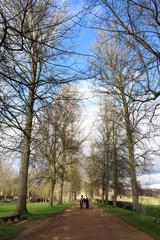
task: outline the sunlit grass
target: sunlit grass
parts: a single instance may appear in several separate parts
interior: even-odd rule
[[[28,204],[28,210],[29,212],[28,217],[33,219],[43,217],[56,213],[60,212],[67,208],[71,206],[71,204],[67,203],[60,205],[56,204],[53,208],[49,207],[49,204],[47,203],[30,203],[32,204]]]
[[[51,215],[56,213],[61,212],[65,209],[71,206],[72,205],[67,203],[60,205],[57,204],[52,208],[49,207],[49,203],[28,203],[27,206],[29,213],[26,217],[30,219],[37,219],[47,217]],[[6,224],[0,223],[0,240],[9,240],[13,238],[15,236],[24,228],[22,225],[10,224]],[[2,217],[12,215],[16,208],[16,204],[4,203],[2,204],[0,204],[0,217]]]
[[[147,205],[160,205],[160,198],[152,197],[144,196],[140,196],[139,198],[139,202],[142,204]],[[126,197],[122,196],[121,198],[119,197],[118,196],[117,201],[123,201],[130,202],[134,201],[132,199],[132,197]]]
[[[29,210],[29,215],[27,216],[31,217],[42,216],[54,213],[61,211],[66,208],[70,206],[70,204],[66,203],[61,205],[55,204],[56,205],[52,208],[49,207],[49,203],[29,203],[28,205],[27,203],[28,212]],[[16,206],[15,204],[7,203],[3,203],[1,204],[0,205],[0,217],[2,217],[12,215],[16,208]]]
[[[7,203],[0,203],[0,217],[8,216],[12,214],[13,214],[14,210],[15,212],[16,205],[15,204]]]

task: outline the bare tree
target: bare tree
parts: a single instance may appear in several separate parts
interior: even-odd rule
[[[131,179],[132,190],[133,200],[133,209],[138,211],[138,186],[136,174],[137,168],[136,160],[135,155],[136,130],[138,125],[142,119],[146,116],[146,112],[141,110],[141,114],[139,114],[140,109],[140,105],[132,102],[132,97],[134,96],[137,82],[134,71],[130,66],[136,63],[136,57],[132,53],[132,49],[129,45],[127,49],[123,49],[119,38],[114,42],[112,38],[112,42],[106,38],[104,33],[100,33],[100,42],[96,45],[97,51],[97,60],[93,64],[95,69],[97,69],[98,73],[97,77],[100,83],[101,88],[100,91],[106,94],[114,96],[117,105],[121,106],[123,114],[126,134],[127,138],[127,143],[129,163],[129,171]]]
[[[10,199],[8,199],[8,200],[13,201],[14,200],[14,196],[16,196],[17,192],[17,188],[18,178],[17,174],[13,171],[12,166],[9,165],[11,164],[6,164],[6,158],[4,161],[4,157],[2,158],[1,156],[0,163],[0,195],[3,200],[7,200],[8,196]]]
[[[78,102],[76,98],[75,97],[74,98],[75,94],[74,90],[69,90],[69,88],[64,88],[61,93],[60,96],[59,105],[62,107],[63,111],[61,111],[61,122],[60,135],[59,135],[61,143],[61,150],[62,152],[60,164],[60,169],[59,173],[60,179],[60,186],[59,203],[62,204],[63,198],[63,191],[64,183],[67,173],[67,167],[73,164],[76,158],[74,156],[78,154],[80,149],[81,142],[80,135],[80,130],[78,114]]]
[[[53,201],[54,191],[56,183],[60,182],[60,199],[59,203],[62,204],[63,196],[64,181],[67,181],[69,177],[73,176],[70,171],[70,168],[76,163],[75,157],[79,149],[78,134],[78,130],[76,126],[77,118],[76,114],[77,108],[77,101],[78,100],[74,99],[75,92],[70,85],[70,89],[63,87],[58,94],[54,103],[44,108],[38,115],[38,127],[35,138],[33,140],[33,153],[34,157],[32,162],[32,166],[37,169],[37,174],[36,179],[41,181],[45,181],[50,183],[50,206],[53,207]]]
[[[159,50],[159,37],[160,33],[159,28],[160,24],[159,19],[160,5],[159,1],[147,0],[143,1],[139,0],[124,0],[120,1],[116,0],[112,1],[108,0],[96,0],[90,3],[92,10],[94,24],[93,28],[100,29],[111,35],[112,39],[117,37],[121,38],[124,48],[128,45],[132,46],[133,54],[139,58],[138,64],[131,66],[137,73],[138,84],[137,93],[134,97],[135,100],[143,102],[150,101],[150,102],[154,101],[156,107],[159,106],[159,100],[157,103],[157,100],[160,94],[159,83],[159,61],[160,57]],[[99,6],[99,11],[93,10],[93,8]]]
[[[71,21],[69,21],[71,17],[67,14],[67,10],[64,5],[50,0],[43,2],[32,1],[27,1],[28,6],[26,12],[21,1],[17,1],[13,7],[13,1],[7,1],[3,2],[3,9],[7,9],[8,12],[11,12],[14,17],[9,20],[13,30],[17,29],[8,41],[14,46],[15,52],[11,49],[7,49],[5,58],[1,63],[0,69],[1,85],[3,92],[1,92],[1,106],[1,122],[11,128],[16,129],[21,137],[21,164],[19,180],[19,191],[16,212],[22,214],[27,212],[26,204],[27,184],[28,169],[29,165],[32,130],[34,125],[35,114],[44,106],[50,104],[54,99],[59,84],[69,82],[76,79],[72,69],[62,63],[67,59],[67,51],[63,44],[64,38],[71,30]],[[69,52],[68,57],[71,57]],[[66,69],[68,70],[66,75]]]
[[[5,52],[5,50],[16,51],[22,51],[24,46],[23,40],[28,37],[27,36],[26,34],[27,32],[25,28],[25,23],[27,15],[30,10],[36,3],[36,1],[29,0],[25,1],[19,1],[15,2],[11,0],[6,0],[8,1],[0,1],[0,28],[1,32],[0,37],[0,50]],[[19,47],[17,44],[17,38],[18,36],[20,41]],[[28,29],[29,32],[32,29]],[[4,58],[0,59],[4,61]],[[21,20],[18,22],[17,19]],[[17,23],[15,26],[16,21]]]
[[[95,189],[93,189],[99,187],[101,188],[102,196],[102,201],[104,202],[108,202],[109,187],[110,183],[111,173],[111,132],[112,124],[110,120],[110,112],[104,110],[101,105],[101,112],[99,121],[100,121],[98,128],[98,136],[95,142],[95,144],[91,146],[91,154],[89,158],[88,169],[88,174],[90,181],[91,184],[90,189],[91,195],[93,196]]]
[[[80,166],[78,159],[76,163],[76,160],[74,165],[73,163],[73,167],[71,164],[70,175],[70,191],[71,195],[70,197],[70,201],[75,200],[77,200],[77,196],[80,192],[81,188],[81,181]]]
[[[87,159],[87,175],[89,180],[88,181],[88,191],[91,198],[94,198],[96,193],[101,188],[100,174],[99,169],[100,171],[99,162],[99,156],[100,156],[98,151],[95,150],[97,150],[96,145],[96,143],[92,143],[92,145],[90,147],[90,153],[88,158]]]
[[[36,179],[40,181],[41,182],[42,181],[49,182],[50,186],[50,207],[53,207],[54,191],[57,180],[58,179],[59,169],[60,168],[59,163],[61,152],[60,153],[61,146],[59,140],[59,133],[61,121],[60,112],[59,107],[55,104],[52,106],[46,107],[40,115],[38,119],[39,124],[38,131],[36,135],[36,137],[33,141],[34,148],[33,149],[33,155],[34,157],[32,163],[32,167],[36,169],[37,169],[37,174]]]

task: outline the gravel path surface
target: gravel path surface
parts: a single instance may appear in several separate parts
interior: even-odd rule
[[[25,230],[18,235],[14,240],[154,240],[144,233],[136,229],[118,218],[95,207],[88,209],[80,209],[78,205],[66,210],[62,213],[42,220],[34,220],[28,222],[24,224]]]

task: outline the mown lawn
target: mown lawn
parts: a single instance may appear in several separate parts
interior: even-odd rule
[[[15,204],[7,203],[0,203],[0,217],[8,216],[9,215],[13,214],[13,213],[15,210],[16,205]]]
[[[70,204],[66,203],[67,204],[59,205],[57,204],[52,208],[49,207],[49,203],[30,203],[26,205],[28,206],[27,207],[29,212],[28,217],[30,218],[34,218],[41,217],[45,216],[49,214],[56,213],[63,210],[64,209],[70,206]],[[0,217],[2,217],[12,215],[15,210],[16,206],[15,204],[5,203],[1,204],[0,205]]]
[[[56,205],[52,208],[50,208],[48,203],[31,203],[27,205],[29,213],[26,217],[30,219],[36,219],[43,218],[56,213],[61,212],[65,209],[70,207],[72,205],[65,203],[67,204],[60,205]],[[0,223],[0,240],[9,240],[11,239],[24,229],[24,226],[20,225],[12,224],[8,224]],[[15,210],[15,204],[0,204],[0,217],[9,216],[7,215],[12,215]]]
[[[120,208],[115,207],[107,205],[101,204],[97,204],[98,207],[102,208],[106,211],[111,213],[116,216],[117,216],[125,221],[130,224],[134,226],[140,230],[144,232],[145,232],[151,236],[156,240],[160,240],[160,218],[157,218],[138,213]]]
[[[146,205],[159,205],[160,207],[160,198],[145,196],[140,196],[139,199],[139,203]],[[132,197],[120,196],[122,197],[118,197],[117,200],[118,201],[133,202],[133,201]]]
[[[65,209],[72,206],[70,205],[72,204],[67,203],[62,205],[57,205],[59,204],[56,205],[52,208],[48,207],[49,203],[30,203],[32,204],[28,204],[28,212],[29,210],[28,218],[35,219],[45,217],[51,214],[52,214],[56,213],[61,212]]]

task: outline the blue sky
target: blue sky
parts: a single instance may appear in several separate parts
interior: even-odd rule
[[[89,99],[88,100],[84,100],[82,104],[83,106],[82,114],[85,116],[85,121],[83,121],[84,135],[86,135],[90,132],[91,133],[89,137],[85,147],[87,152],[88,151],[89,145],[90,140],[96,135],[96,122],[98,110],[98,99],[92,91],[92,83],[88,80],[86,81],[82,81],[80,84],[81,93],[83,94],[83,97],[89,97]],[[75,51],[77,52],[85,54],[90,54],[92,49],[93,44],[96,39],[96,31],[92,29],[84,28],[86,27],[80,27],[82,28],[77,30],[77,36],[73,39],[73,43]],[[146,185],[148,186],[149,181],[153,188],[154,187],[160,187],[160,174],[158,173],[156,174],[152,174],[151,178],[150,175],[146,175],[141,177],[140,180],[144,186]],[[87,57],[78,57],[78,62],[79,66],[83,68],[87,65]],[[77,11],[80,9],[80,5],[78,4],[82,1],[72,0],[71,1],[72,5],[72,11]],[[76,58],[77,61],[77,55],[75,58]]]
[[[86,53],[86,54],[90,53],[92,43],[93,43],[96,38],[96,31],[93,29],[86,28],[84,27],[80,27],[80,31],[77,37],[74,42],[75,42],[76,46],[76,50],[82,53]],[[81,10],[81,3],[82,1],[75,0],[71,0],[71,7],[74,12],[77,12]],[[78,19],[74,19],[77,21],[78,21]],[[89,21],[89,19],[86,20]]]
[[[84,106],[83,114],[87,116],[83,124],[85,127],[85,132],[87,135],[90,131],[91,134],[89,138],[90,139],[92,139],[95,134],[96,130],[94,129],[96,128],[94,123],[95,123],[97,117],[98,109],[98,98],[93,96],[94,95],[91,90],[92,90],[92,86],[90,82],[81,82],[81,87],[83,94],[90,97],[89,101],[85,100],[83,103],[85,107]],[[75,47],[76,51],[85,54],[91,54],[93,44],[96,39],[96,31],[92,29],[84,28],[86,27],[81,27],[81,29],[78,35],[74,40]],[[160,175],[159,171],[156,172],[155,170],[157,166],[157,165],[158,164],[154,165],[152,170],[156,173],[154,173],[143,175],[145,176],[138,177],[143,187],[148,187],[150,186],[154,188],[160,188]],[[81,1],[75,0],[71,0],[73,10],[77,12],[80,8],[80,4],[83,2]],[[83,67],[83,66],[87,64],[86,61],[88,59],[81,57],[83,58],[79,58],[79,66]],[[90,148],[88,143],[86,143],[86,144],[86,149]]]

